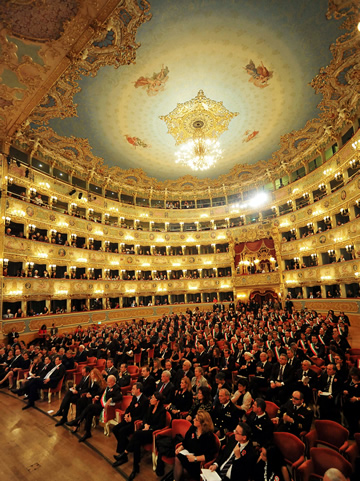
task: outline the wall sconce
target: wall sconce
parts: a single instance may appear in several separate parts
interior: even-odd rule
[[[325,224],[329,224],[331,221],[330,217],[329,216],[325,216],[327,217],[324,217],[324,220]]]
[[[10,185],[13,184],[13,178],[11,177],[6,180],[8,180],[8,184]]]
[[[49,267],[51,271],[51,272],[55,272],[56,270],[56,265],[54,264],[50,265],[49,266]]]
[[[334,257],[335,255],[335,251],[333,250],[328,250],[328,254],[330,257]]]
[[[318,258],[317,257],[317,255],[318,254],[315,253],[311,254],[311,258],[314,259]]]
[[[92,273],[94,272],[94,268],[88,268],[88,271]]]
[[[292,200],[290,198],[287,202],[288,205],[290,206],[292,204]]]
[[[105,219],[108,219],[109,218],[109,214],[107,213],[104,214]],[[90,209],[89,208],[89,210],[90,210]]]
[[[76,268],[77,270],[76,266],[71,266],[70,269],[71,272],[76,272]]]
[[[313,223],[311,222],[309,223],[307,223],[307,225],[308,229],[312,229],[313,227]]]
[[[27,265],[28,269],[32,270],[34,266],[34,262],[28,262]]]
[[[294,261],[296,262],[300,261],[300,258],[298,257],[294,257]],[[255,260],[255,262],[256,262],[256,261]]]
[[[56,196],[53,196],[51,197],[52,203],[57,203],[57,197]]]
[[[94,241],[94,239],[93,238],[89,238],[89,244],[92,245],[93,245]]]
[[[347,252],[351,252],[354,248],[354,246],[352,245],[346,245],[345,248]]]
[[[54,229],[53,229],[49,232],[51,233],[51,237],[55,237],[57,233],[58,232]]]
[[[339,210],[341,211],[340,212],[342,216],[348,216],[349,214],[349,213],[348,209],[343,208]]]
[[[10,224],[11,220],[11,218],[9,217],[5,217],[5,224],[8,225]]]
[[[29,190],[31,198],[32,196],[33,198],[36,194],[36,189],[34,188],[30,188]]]
[[[3,260],[3,266],[6,267],[8,266],[9,260],[5,258]]]
[[[34,233],[36,228],[37,227],[33,224],[29,224],[28,228],[30,233]]]
[[[343,174],[339,172],[340,173],[335,174],[335,180],[340,181],[342,179],[343,175]]]
[[[360,139],[358,140],[353,143],[352,144],[353,149],[355,150],[359,150],[360,148]]]
[[[358,164],[358,160],[356,159],[352,159],[350,162],[350,166],[353,170]]]
[[[77,235],[73,233],[72,235],[71,233],[71,240],[74,241],[76,240],[77,236]]]
[[[326,185],[323,183],[319,185],[318,188],[321,192],[322,191],[326,190]]]
[[[71,209],[76,209],[77,208],[77,204],[75,203],[71,203]]]
[[[296,232],[295,228],[291,229],[290,232],[291,234],[295,234]]]
[[[307,193],[303,193],[303,197],[304,199],[308,199],[309,197],[309,193],[305,192]]]

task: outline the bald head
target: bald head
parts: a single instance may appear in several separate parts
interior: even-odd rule
[[[344,475],[336,468],[329,468],[325,473],[323,479],[323,481],[346,481],[346,479]]]

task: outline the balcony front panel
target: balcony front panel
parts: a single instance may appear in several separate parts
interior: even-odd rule
[[[232,278],[187,279],[180,280],[158,281],[94,280],[39,279],[29,278],[8,277],[3,279],[3,301],[9,302],[49,299],[63,299],[72,298],[76,299],[87,298],[99,298],[134,297],[152,295],[162,295],[171,294],[231,291],[233,290],[233,282]]]
[[[255,274],[241,275],[237,275],[234,278],[234,287],[238,289],[251,287],[252,288],[259,286],[278,286],[280,282],[280,274],[277,272],[271,272],[273,273]]]
[[[360,259],[351,261],[339,262],[321,266],[311,267],[295,270],[285,271],[283,272],[285,284],[287,288],[303,285],[322,285],[359,282],[360,268]]]

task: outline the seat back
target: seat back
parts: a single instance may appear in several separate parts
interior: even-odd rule
[[[152,348],[148,350],[148,360],[153,359],[154,357],[154,348]]]
[[[104,370],[105,369],[106,361],[105,359],[98,359],[97,362],[96,366],[97,368],[100,372]]]
[[[290,433],[282,432],[276,432],[273,434],[274,442],[280,450],[284,457],[286,462],[291,465],[298,461],[301,457],[304,458],[305,452],[305,445],[299,438],[294,435]]]
[[[131,376],[131,377],[138,376],[139,374],[139,367],[135,365],[129,365],[127,368],[127,370]]]
[[[132,400],[132,396],[130,395],[126,395],[122,397],[121,404],[120,409],[124,411],[125,411],[130,404]]]
[[[61,391],[64,379],[64,376],[59,382],[57,386],[53,388],[50,388],[51,393],[59,393]]]
[[[311,448],[310,452],[310,456],[312,463],[313,473],[319,476],[323,476],[327,469],[332,468],[336,468],[346,477],[350,477],[352,472],[352,467],[350,463],[341,455],[335,451],[327,448]]]
[[[349,431],[340,424],[330,420],[316,420],[314,424],[317,436],[317,444],[325,443],[328,447],[335,447],[336,449],[340,449],[348,439],[349,435]]]
[[[172,423],[171,430],[171,434],[172,438],[179,434],[184,437],[186,433],[191,426],[190,422],[184,419],[174,419]]]
[[[314,356],[310,358],[310,359],[315,366],[316,364],[316,366],[321,368],[325,363],[326,362],[322,359]]]
[[[355,469],[356,461],[360,453],[360,433],[355,433],[354,437],[355,439],[355,443],[349,446],[348,447],[345,452],[345,456],[348,461],[352,464],[353,468],[354,469]]]
[[[139,365],[140,367],[142,354],[140,351],[140,353],[134,354],[134,363]]]
[[[275,418],[277,416],[279,408],[276,404],[270,401],[265,401],[266,403],[266,411],[270,418],[271,419]]]

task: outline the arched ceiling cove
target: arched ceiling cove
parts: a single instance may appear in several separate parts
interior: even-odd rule
[[[195,176],[215,178],[228,171],[237,164],[253,164],[260,160],[267,160],[279,146],[280,137],[288,132],[302,128],[308,120],[318,115],[317,105],[320,99],[309,84],[321,67],[327,65],[332,57],[329,48],[339,35],[339,22],[326,20],[327,1],[249,0],[232,1],[228,0],[187,0],[179,2],[171,0],[154,0],[151,4],[152,19],[139,29],[136,40],[141,43],[134,65],[123,66],[116,70],[111,67],[101,68],[95,78],[87,77],[78,82],[81,90],[74,98],[77,108],[77,117],[52,120],[49,125],[60,135],[88,138],[94,154],[104,159],[106,164],[124,169],[142,168],[148,176],[161,180],[174,179],[193,172],[189,168],[174,163],[175,142],[160,117],[172,111],[177,104],[192,99],[201,88],[207,97],[222,102],[227,109],[240,114],[231,121],[228,131],[219,138],[224,155],[214,168],[201,173],[196,171]],[[265,75],[258,73],[262,68]]]
[[[346,126],[355,120],[360,100],[359,33],[356,28],[360,15],[358,0],[181,0],[41,0],[7,0],[0,5],[0,140],[17,144],[20,148],[60,169],[114,189],[162,192],[203,189],[237,191],[269,183],[296,170],[318,155],[320,150],[337,140]],[[201,89],[212,101],[221,102],[228,111],[237,113],[219,138],[224,157],[212,168],[201,173],[175,163],[175,141],[162,117],[196,96]]]

